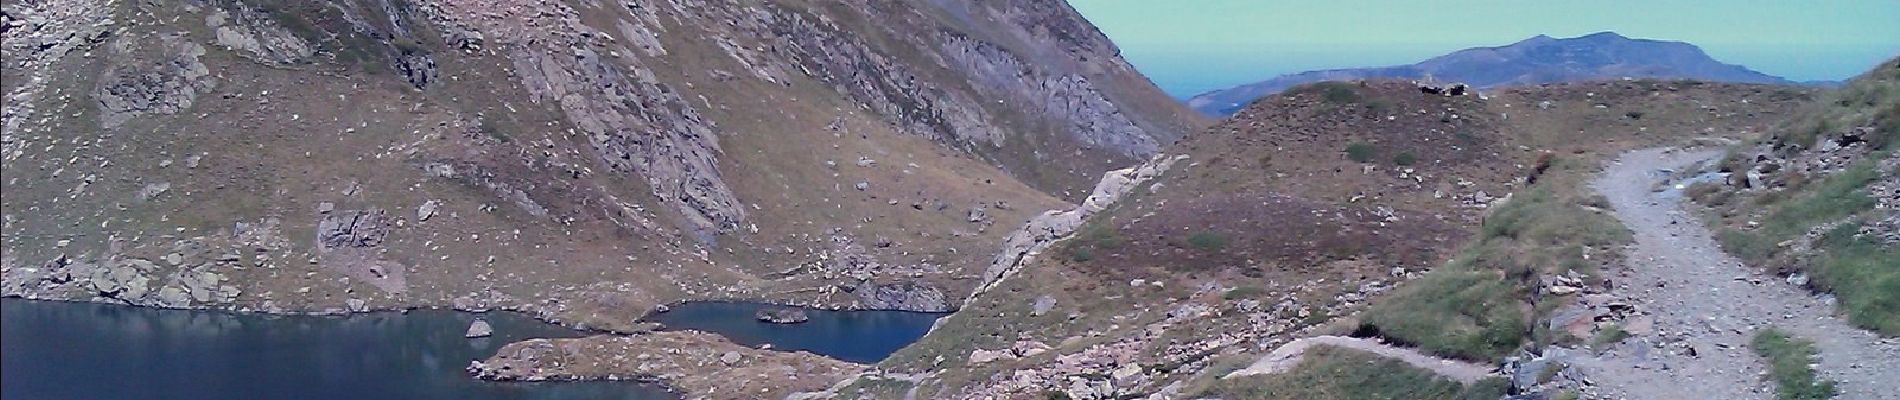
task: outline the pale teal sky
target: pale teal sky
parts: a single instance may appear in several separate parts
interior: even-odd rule
[[[1700,46],[1717,59],[1797,81],[1846,79],[1900,53],[1900,0],[1728,1],[1653,0],[1510,1],[1494,0],[1373,1],[1367,0],[1296,1],[1236,0],[1070,0],[1071,4],[1115,41],[1129,60],[1171,94],[1181,98],[1207,90],[1260,80],[1279,74],[1315,69],[1405,64],[1468,47],[1503,45],[1539,34],[1566,37],[1611,30],[1630,37],[1684,41]]]

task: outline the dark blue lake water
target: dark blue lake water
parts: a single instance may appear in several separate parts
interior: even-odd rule
[[[445,311],[358,314],[346,317],[290,317],[156,309],[95,304],[0,299],[0,399],[19,400],[152,399],[158,400],[257,399],[476,399],[581,399],[646,400],[675,398],[656,386],[619,382],[488,382],[471,379],[462,371],[469,361],[487,357],[503,344],[532,337],[575,337],[583,333],[509,313],[480,315],[495,327],[495,337],[464,339],[463,333],[476,314]]]
[[[777,324],[758,321],[755,313],[764,308],[785,308],[781,306],[734,302],[693,302],[673,306],[670,311],[649,316],[651,320],[663,324],[667,330],[694,330],[717,333],[735,342],[751,346],[770,344],[777,350],[803,350],[852,362],[874,363],[923,336],[937,319],[949,314],[894,311],[834,311],[806,309],[809,321],[795,324]]]

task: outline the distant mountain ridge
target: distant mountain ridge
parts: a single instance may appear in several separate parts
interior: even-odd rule
[[[1301,84],[1329,80],[1351,80],[1380,77],[1395,78],[1421,78],[1429,76],[1441,81],[1466,83],[1481,88],[1515,85],[1627,77],[1693,79],[1747,83],[1796,84],[1786,79],[1755,71],[1739,65],[1723,63],[1708,56],[1701,48],[1687,42],[1629,38],[1613,32],[1600,32],[1573,38],[1555,38],[1542,34],[1505,46],[1469,48],[1409,65],[1310,71],[1279,76],[1267,80],[1199,94],[1187,100],[1190,107],[1211,115],[1229,114],[1255,99]]]

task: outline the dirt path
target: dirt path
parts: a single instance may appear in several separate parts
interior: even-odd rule
[[[1611,294],[1628,299],[1656,318],[1653,332],[1630,339],[1600,357],[1575,360],[1605,399],[1771,399],[1773,386],[1764,379],[1765,363],[1746,346],[1755,331],[1772,325],[1815,342],[1821,358],[1818,368],[1826,378],[1840,381],[1841,399],[1900,399],[1900,343],[1853,327],[1833,315],[1833,308],[1824,300],[1773,276],[1760,274],[1721,251],[1699,219],[1679,208],[1680,190],[1652,190],[1665,174],[1658,171],[1681,168],[1720,155],[1716,150],[1647,149],[1625,153],[1591,184],[1613,204],[1616,217],[1635,232],[1636,246],[1628,258],[1626,275],[1610,277],[1616,282]]]
[[[1316,345],[1328,345],[1364,351],[1405,362],[1413,366],[1429,370],[1459,382],[1468,384],[1491,374],[1492,366],[1442,359],[1421,353],[1413,349],[1396,347],[1368,339],[1336,336],[1318,336],[1298,339],[1284,345],[1245,368],[1231,373],[1225,377],[1281,373],[1291,370],[1300,362],[1306,350]]]

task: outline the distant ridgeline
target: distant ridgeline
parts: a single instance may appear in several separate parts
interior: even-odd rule
[[[1199,94],[1187,100],[1190,107],[1205,114],[1221,116],[1231,114],[1254,100],[1300,84],[1320,81],[1383,78],[1433,79],[1446,82],[1462,82],[1478,88],[1627,77],[1692,79],[1724,82],[1790,84],[1795,82],[1713,59],[1695,45],[1683,42],[1628,38],[1613,32],[1602,32],[1579,37],[1561,39],[1540,35],[1505,46],[1469,48],[1409,65],[1310,71],[1278,76],[1267,80]]]

